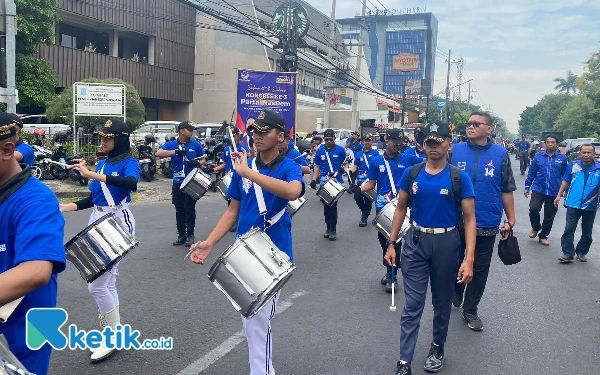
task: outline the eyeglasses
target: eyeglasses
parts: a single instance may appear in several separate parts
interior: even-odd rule
[[[472,127],[477,128],[478,128],[482,125],[486,125],[490,126],[491,125],[486,123],[472,122],[467,122],[466,124],[466,128]]]
[[[324,141],[327,142],[334,142],[335,140],[335,138],[324,138]]]

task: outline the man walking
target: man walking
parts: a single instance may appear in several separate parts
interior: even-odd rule
[[[363,149],[356,154],[354,160],[354,164],[351,170],[351,174],[356,183],[352,187],[355,201],[361,212],[360,227],[366,227],[368,217],[372,211],[373,202],[366,197],[361,191],[360,186],[368,181],[368,172],[371,160],[376,157],[380,156],[379,152],[372,148],[372,136],[368,134],[363,137]]]
[[[478,315],[478,305],[483,295],[486,285],[493,253],[496,236],[500,231],[505,238],[516,222],[513,193],[516,187],[508,152],[505,148],[493,143],[490,137],[494,129],[491,118],[488,114],[480,112],[473,112],[467,122],[466,131],[468,141],[454,145],[452,153],[452,164],[468,174],[471,178],[475,192],[475,212],[477,229],[473,273],[473,281],[465,288],[464,284],[456,283],[453,304],[457,308],[462,306],[463,311],[462,315],[469,328],[475,331],[483,330],[483,324]],[[461,238],[461,256],[464,256],[466,245],[465,239]],[[499,230],[504,210],[508,222]]]
[[[594,145],[586,144],[580,148],[580,159],[568,165],[562,184],[554,202],[557,208],[564,192],[568,189],[564,205],[567,209],[565,230],[561,238],[561,245],[563,256],[559,258],[559,262],[564,264],[573,262],[573,258],[576,254],[578,261],[587,262],[587,257],[592,241],[592,232],[599,201],[598,196],[600,189],[600,163],[594,161],[595,151]],[[576,248],[574,244],[574,234],[580,218],[582,222],[581,228],[582,234]]]
[[[529,214],[532,229],[529,234],[529,238],[534,238],[539,235],[539,241],[542,245],[549,246],[548,236],[552,228],[554,218],[557,212],[557,208],[554,204],[554,200],[559,190],[568,162],[567,157],[558,150],[558,139],[555,135],[549,134],[544,138],[546,150],[535,154],[529,170],[527,178],[525,182],[524,194],[527,199],[531,192],[531,197]],[[542,224],[540,224],[540,212],[544,205],[544,219]]]
[[[520,154],[519,158],[520,160],[520,169],[521,175],[524,175],[527,169],[529,161],[529,152],[531,148],[531,144],[526,139],[525,135],[523,135],[522,138],[521,142],[519,142],[519,148],[518,150]]]

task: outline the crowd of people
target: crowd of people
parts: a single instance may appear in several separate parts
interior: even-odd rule
[[[375,216],[392,207],[392,225],[388,236],[377,231],[384,271],[381,283],[386,293],[396,292],[401,284],[405,299],[400,325],[401,338],[399,358],[394,372],[398,375],[410,374],[428,288],[430,284],[434,314],[432,339],[424,370],[437,373],[444,365],[444,351],[452,307],[461,308],[465,323],[473,332],[485,329],[478,311],[486,286],[496,238],[506,239],[516,224],[514,193],[517,188],[506,143],[493,142],[494,127],[490,115],[476,111],[469,117],[464,138],[455,140],[448,124],[439,121],[418,128],[413,141],[400,129],[388,129],[384,135],[353,133],[345,147],[337,145],[334,130],[326,129],[322,137],[314,136],[308,158],[294,149],[284,118],[274,111],[263,110],[247,129],[251,136],[251,148],[239,144],[239,131],[232,130],[234,144],[224,151],[222,167],[232,180],[227,191],[228,207],[205,241],[195,242],[196,201],[181,191],[182,182],[194,171],[215,172],[206,166],[203,146],[192,138],[193,124],[187,121],[179,124],[177,138],[164,144],[155,156],[171,158],[173,165],[173,200],[177,237],[173,244],[190,246],[191,261],[203,265],[216,244],[231,230],[238,239],[253,228],[261,228],[278,248],[293,260],[292,219],[286,209],[288,203],[306,195],[305,176],[314,190],[333,179],[342,184],[344,175],[349,175],[350,187],[360,214],[359,227],[365,227],[375,205]],[[118,119],[106,122],[98,132],[103,150],[108,156],[92,170],[80,159],[72,167],[91,180],[89,196],[76,202],[61,205],[49,189],[31,175],[27,149],[19,135],[22,125],[16,115],[0,113],[0,215],[3,230],[0,234],[0,306],[19,303],[9,319],[0,328],[14,354],[30,372],[40,375],[47,374],[51,352],[49,344],[34,352],[25,345],[25,315],[31,307],[56,307],[57,275],[67,267],[63,242],[65,221],[63,213],[92,208],[89,223],[113,213],[130,233],[135,234],[135,219],[129,207],[132,192],[136,192],[140,174],[139,163],[130,154],[129,127]],[[570,163],[558,149],[558,138],[551,134],[544,137],[545,149],[533,156],[523,188],[525,197],[531,198],[529,212],[532,239],[537,237],[541,245],[549,246],[549,235],[562,198],[566,209],[566,225],[562,235],[560,263],[587,262],[600,187],[600,168],[593,145],[582,145],[579,160]],[[280,291],[254,317],[241,319],[248,344],[250,375],[273,375],[271,323],[279,299]],[[100,328],[121,324],[116,281],[119,271],[117,265],[87,286],[97,306]],[[337,240],[338,203],[328,204],[322,197],[325,226],[324,239]],[[89,353],[92,363],[107,359],[117,350],[103,345]],[[574,234],[581,218],[582,237],[575,247]],[[526,153],[530,148],[526,141],[517,146]],[[354,157],[349,166],[346,149],[351,149]]]

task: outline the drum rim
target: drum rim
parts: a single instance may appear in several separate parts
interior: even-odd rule
[[[250,306],[241,314],[248,319],[257,314],[260,309],[264,308],[267,303],[274,297],[276,293],[282,289],[285,284],[287,284],[293,275],[293,272],[296,268],[295,263],[291,262],[290,268],[286,270],[284,276],[273,281],[269,286],[270,288],[274,283],[276,288],[279,285],[281,285],[277,290],[277,291],[267,298],[265,300],[261,307],[257,311],[256,308],[259,301],[257,298],[252,304],[251,302]],[[248,315],[252,309],[252,311],[256,310],[252,315]],[[258,295],[258,297],[262,296],[266,292],[263,292]],[[269,291],[271,292],[276,289],[273,288]]]
[[[198,171],[198,168],[194,168],[184,179],[181,184],[181,188],[182,188],[188,184],[193,178]]]
[[[79,233],[70,239],[63,247],[67,248],[74,243],[76,239],[80,237],[85,233],[87,233],[90,229],[98,224],[103,221],[107,220],[112,217],[116,217],[115,213],[114,212],[110,212],[98,219],[79,232]]]

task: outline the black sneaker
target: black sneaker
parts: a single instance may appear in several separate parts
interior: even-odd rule
[[[462,315],[463,315],[464,320],[466,321],[469,328],[474,331],[482,331],[483,329],[483,324],[481,320],[478,316],[477,314],[470,314],[463,311]]]
[[[397,366],[395,370],[395,374],[398,375],[412,375],[411,367],[410,363],[402,363],[399,361],[398,363],[397,361]]]
[[[388,266],[388,269],[386,273],[382,279],[381,278],[381,283],[382,285],[386,285],[391,279],[391,270]]]
[[[187,235],[185,245],[187,246],[191,246],[195,241],[194,235]]]
[[[424,366],[424,370],[428,372],[438,372],[442,369],[443,365],[444,355],[444,349],[443,345],[437,346],[432,343],[429,353]]]
[[[463,302],[463,292],[457,293],[455,290],[453,298],[452,303],[455,308],[459,308],[462,306]]]
[[[237,222],[232,228],[230,228],[229,232],[235,233],[236,231],[237,233],[238,224],[237,226]]]
[[[336,235],[336,231],[331,231],[329,235],[329,240],[332,241],[336,241],[337,236]]]
[[[581,262],[587,262],[588,260],[586,256],[581,254],[582,255],[577,254],[579,255],[576,255],[576,259]]]
[[[566,264],[573,263],[573,257],[564,256],[564,255],[558,258],[559,263]]]
[[[178,239],[173,242],[173,245],[180,245],[184,244],[186,240],[186,236],[184,235],[178,235]]]
[[[331,233],[331,228],[330,224],[327,224],[327,230],[323,236],[324,238],[328,239]]]
[[[392,293],[392,285],[391,280],[388,280],[387,284],[386,282],[386,293]],[[397,292],[398,288],[398,284],[396,281],[393,286],[394,290],[394,292]]]

